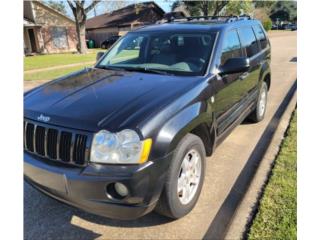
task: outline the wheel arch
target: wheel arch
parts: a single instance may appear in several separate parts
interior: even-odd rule
[[[190,132],[190,133],[195,135],[199,137],[202,141],[204,145],[206,152],[206,156],[211,156],[213,152],[215,143],[215,131],[212,132],[214,133],[210,133],[210,128],[204,123],[200,123],[200,124],[193,128]]]
[[[209,156],[212,154],[214,146],[215,130],[211,135],[212,115],[206,111],[206,103],[202,102],[197,102],[187,107],[177,114],[163,125],[159,131],[155,139],[157,148],[156,151],[159,155],[166,155],[175,150],[181,139],[189,133],[193,134],[199,137],[202,141],[204,145],[206,151],[206,155]]]
[[[270,90],[271,84],[271,73],[270,72],[268,73],[264,76],[263,81],[266,82],[268,89],[269,90]]]
[[[270,66],[268,62],[266,62],[262,65],[259,78],[261,82],[264,81],[265,81],[268,87],[268,91],[270,89],[271,85],[271,75]]]

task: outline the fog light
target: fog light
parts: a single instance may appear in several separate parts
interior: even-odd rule
[[[120,195],[122,197],[126,197],[128,194],[128,189],[124,184],[117,182],[118,183],[114,183],[116,184],[114,185],[116,193]]]

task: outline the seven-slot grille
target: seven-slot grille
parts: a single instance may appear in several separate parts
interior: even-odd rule
[[[24,146],[25,150],[29,152],[48,159],[60,161],[71,164],[75,165],[79,165],[83,166],[87,161],[88,157],[87,144],[88,136],[84,134],[71,131],[52,127],[51,126],[39,125],[35,123],[27,121],[24,121]]]

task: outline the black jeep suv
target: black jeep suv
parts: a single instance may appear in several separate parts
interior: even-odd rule
[[[119,219],[135,219],[153,210],[172,218],[180,218],[192,210],[198,200],[205,177],[206,157],[211,155],[218,144],[239,124],[248,117],[257,122],[263,119],[266,111],[267,95],[270,84],[270,43],[259,21],[244,17],[199,17],[175,20],[138,29],[120,38],[112,48],[102,56],[98,54],[98,60],[94,67],[81,70],[50,82],[25,93],[24,100],[24,170],[25,180],[42,192],[58,200],[96,214]]]

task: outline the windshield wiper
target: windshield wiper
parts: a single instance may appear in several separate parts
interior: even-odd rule
[[[153,73],[163,75],[175,75],[164,70],[150,68],[144,67],[137,67],[119,66],[101,65],[100,65],[96,67],[99,68],[108,70],[123,71],[123,70],[128,71],[135,71],[147,73]]]
[[[130,71],[135,71],[147,73],[153,73],[163,75],[175,75],[164,70],[150,68],[144,67],[124,67],[125,70]]]
[[[98,68],[108,70],[121,71],[125,70],[125,69],[121,67],[109,66],[102,65],[99,65],[95,67]]]

